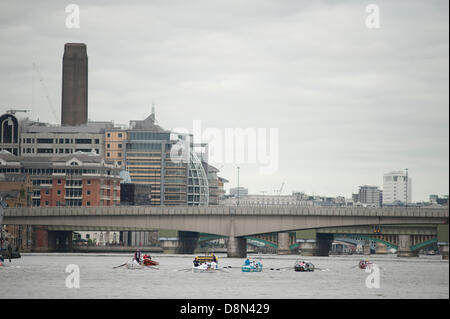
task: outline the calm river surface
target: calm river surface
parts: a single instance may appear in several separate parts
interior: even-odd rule
[[[244,273],[238,268],[228,268],[226,272],[206,273],[193,273],[181,269],[189,269],[192,265],[193,255],[180,255],[152,254],[152,258],[160,263],[159,269],[128,270],[124,267],[113,269],[131,259],[131,255],[117,254],[24,254],[21,259],[5,262],[6,267],[0,267],[0,298],[161,298],[168,299],[181,298],[204,299],[227,298],[236,299],[242,298],[259,299],[347,298],[351,299],[370,298],[449,298],[449,262],[441,260],[441,256],[422,256],[418,258],[398,258],[394,255],[374,255],[369,258],[379,267],[380,283],[379,288],[366,288],[366,278],[372,274],[358,268],[358,263],[362,256],[305,257],[295,256],[260,255],[265,270],[259,273]],[[68,264],[77,264],[80,270],[80,288],[66,288],[66,278],[71,274],[64,272]],[[294,261],[300,258],[312,262],[319,270],[309,273],[293,272]],[[225,254],[218,254],[220,266],[240,267],[245,259],[226,258]],[[270,270],[270,268],[292,267],[292,269]],[[260,259],[255,255],[249,255],[250,259]]]

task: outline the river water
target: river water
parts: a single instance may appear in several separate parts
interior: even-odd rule
[[[394,255],[371,255],[370,260],[375,263],[378,272],[367,272],[356,267],[362,256],[298,257],[300,256],[249,255],[249,259],[261,260],[265,269],[259,273],[242,273],[239,267],[243,264],[244,259],[228,258],[223,254],[219,254],[219,265],[223,267],[236,267],[213,273],[194,273],[182,269],[190,269],[192,265],[193,255],[180,255],[152,254],[152,258],[160,263],[157,269],[130,270],[124,267],[114,268],[130,259],[131,255],[117,254],[66,254],[62,253],[44,254],[23,254],[21,259],[5,261],[5,267],[0,267],[0,299],[31,298],[157,298],[172,299],[177,298],[210,299],[222,298],[227,299],[303,299],[322,298],[326,299],[347,298],[351,299],[378,298],[396,299],[401,298],[449,298],[449,262],[442,260],[440,256],[423,256],[416,258],[399,258]],[[76,274],[64,271],[70,263],[79,266],[79,288],[66,288],[66,278]],[[313,272],[304,273],[293,271],[294,262],[299,258],[312,262],[318,269]],[[379,287],[368,288],[366,281],[375,285],[376,279],[370,281],[367,276],[375,277],[379,273]]]

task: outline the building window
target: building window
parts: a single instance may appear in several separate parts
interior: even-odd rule
[[[110,148],[110,144],[107,144],[107,148]]]
[[[61,179],[58,179],[57,182],[58,185],[61,185]]]
[[[57,192],[58,197],[60,194],[61,196],[61,191],[59,189]]]
[[[87,207],[88,206],[92,205],[90,203],[90,201],[87,201],[86,205],[87,203]]]
[[[90,194],[91,196],[91,191],[89,189],[87,192],[88,197]]]
[[[118,133],[118,137],[121,138],[122,138],[122,133]]]
[[[87,180],[87,185],[90,185],[91,184],[91,180]]]
[[[110,157],[110,153],[108,151],[107,156],[108,157]]]
[[[48,206],[49,204],[49,202],[47,201],[45,201],[45,206]]]

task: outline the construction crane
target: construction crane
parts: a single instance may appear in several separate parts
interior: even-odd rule
[[[282,190],[284,186],[285,182],[283,182],[279,190],[278,191],[278,195],[281,195]]]
[[[41,84],[48,102],[53,115],[56,121],[57,124],[58,122],[58,118],[57,116],[51,100],[46,86],[44,80],[40,71],[36,64],[33,62],[32,64],[34,72],[35,70],[39,78],[39,80]]]

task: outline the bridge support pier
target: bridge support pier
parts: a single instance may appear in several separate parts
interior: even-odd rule
[[[398,245],[397,256],[400,257],[416,257],[418,256],[417,252],[413,252],[410,247],[412,246],[413,239],[411,235],[398,235]]]
[[[72,239],[72,231],[48,231],[48,249],[49,251],[70,252],[73,250]]]
[[[440,245],[439,246],[439,250],[443,260],[449,260],[449,246],[447,242],[446,244]]]
[[[316,244],[315,240],[311,240],[311,241],[300,242],[299,245],[299,250],[301,255],[304,256],[314,256],[314,255],[316,248]]]
[[[388,253],[387,248],[388,247],[384,244],[379,242],[376,242],[375,254],[386,254]]]
[[[177,253],[182,254],[193,254],[195,249],[196,249],[198,242],[199,234],[198,232],[180,231],[178,233],[178,246],[176,250]]]
[[[316,247],[314,255],[317,256],[329,256],[329,253],[332,247],[332,243],[334,239],[334,238],[333,234],[317,234],[316,237]]]
[[[35,252],[45,252],[49,251],[48,234],[48,228],[44,226],[33,226],[32,231],[32,236],[33,240],[32,251]]]
[[[244,237],[234,237],[230,236],[228,238],[227,253],[227,257],[232,258],[246,258],[247,256],[247,239]]]
[[[369,240],[365,240],[363,246],[363,254],[366,255],[370,256],[371,252],[370,242]]]
[[[287,255],[291,254],[291,252],[289,246],[289,232],[282,232],[278,233],[278,245],[277,254],[280,255]]]

